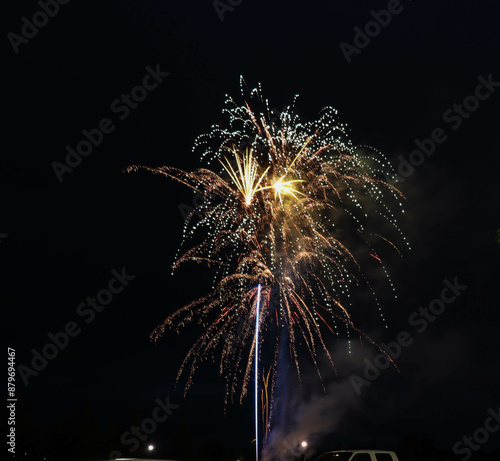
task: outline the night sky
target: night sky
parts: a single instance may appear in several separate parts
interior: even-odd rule
[[[95,434],[116,431],[93,452],[68,454],[72,458],[107,457],[114,449],[127,456],[146,456],[145,445],[153,442],[162,458],[186,459],[201,446],[224,446],[235,453],[252,452],[253,427],[252,398],[228,407],[224,415],[224,381],[210,362],[195,375],[195,387],[183,398],[182,383],[174,389],[177,370],[199,331],[187,328],[181,336],[170,334],[154,345],[148,335],[170,313],[208,290],[208,273],[203,266],[189,266],[171,276],[171,266],[181,239],[184,206],[193,207],[193,193],[160,175],[122,173],[128,165],[171,166],[191,170],[203,165],[191,149],[196,136],[223,120],[221,112],[226,93],[239,98],[241,74],[250,88],[260,84],[272,107],[280,110],[298,94],[297,112],[305,120],[313,120],[324,106],[336,107],[355,144],[372,146],[386,155],[403,179],[397,184],[407,199],[400,227],[413,248],[388,258],[387,266],[398,295],[396,299],[386,282],[375,284],[389,327],[384,330],[370,299],[361,292],[353,314],[360,327],[379,342],[387,344],[406,331],[411,344],[403,347],[396,363],[356,392],[352,375],[363,378],[367,361],[375,362],[378,350],[353,338],[350,352],[346,338],[328,338],[328,344],[337,362],[337,376],[319,356],[325,375],[325,395],[311,368],[301,387],[290,377],[286,442],[293,445],[294,435],[310,439],[309,457],[340,446],[401,449],[401,440],[432,439],[438,450],[451,452],[465,436],[484,435],[485,420],[500,408],[499,297],[500,159],[500,43],[498,2],[489,1],[274,1],[169,2],[156,0],[74,1],[60,5],[37,31],[26,25],[42,7],[35,0],[11,2],[3,7],[3,141],[1,174],[0,272],[5,345],[16,350],[17,438],[19,451],[25,442],[33,457],[52,456],[50,445],[83,430],[80,423],[86,413]],[[150,417],[158,403],[168,398],[175,410],[133,453],[119,437],[135,421]],[[87,133],[99,127],[106,132],[79,163],[65,169],[67,146],[75,150]],[[125,279],[107,306],[98,310],[81,305],[107,286],[116,273]],[[73,335],[37,372],[33,367],[34,351],[38,353],[65,329]],[[449,283],[460,287],[441,314],[426,318],[419,310],[438,298]],[[491,431],[477,449],[488,454],[500,449],[500,432]],[[151,88],[128,106],[120,98],[143,83]],[[373,26],[376,15],[386,26]],[[427,148],[429,155],[410,153]],[[377,12],[389,9],[394,13],[380,16]]]

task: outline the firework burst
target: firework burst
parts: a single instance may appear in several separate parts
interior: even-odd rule
[[[299,342],[306,349],[320,376],[317,357],[322,350],[333,363],[323,337],[323,331],[339,332],[339,324],[366,337],[353,324],[349,307],[350,289],[364,280],[357,259],[338,231],[340,220],[348,219],[348,232],[361,238],[369,253],[381,262],[373,243],[374,237],[397,248],[389,239],[373,232],[371,222],[382,219],[400,232],[392,209],[401,207],[401,193],[388,183],[390,166],[381,154],[373,150],[355,148],[349,139],[346,126],[337,121],[337,112],[329,106],[322,110],[317,120],[303,123],[295,112],[295,101],[276,117],[259,90],[245,91],[242,81],[244,104],[239,105],[229,96],[223,111],[227,118],[226,126],[214,125],[209,133],[199,136],[193,149],[209,167],[189,172],[166,166],[156,168],[130,166],[128,172],[143,168],[177,180],[203,196],[203,202],[186,219],[182,241],[173,269],[190,261],[207,264],[214,272],[211,292],[168,316],[151,334],[155,341],[168,329],[179,331],[192,322],[204,325],[205,331],[188,352],[179,370],[178,378],[186,374],[186,392],[192,383],[195,371],[200,362],[210,359],[218,362],[220,372],[227,380],[226,402],[246,396],[252,367],[255,362],[255,324],[260,325],[261,339],[275,337],[274,345],[265,346],[274,353],[274,370],[279,353],[280,337],[286,334],[292,359],[300,379]],[[256,319],[257,288],[260,283],[260,319]],[[271,397],[274,380],[272,376],[269,386]]]

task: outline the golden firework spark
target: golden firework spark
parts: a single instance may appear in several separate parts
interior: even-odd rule
[[[304,180],[291,180],[285,181],[285,176],[283,176],[268,187],[273,189],[275,193],[275,200],[278,196],[281,204],[283,204],[283,194],[287,194],[290,195],[296,199],[298,199],[300,195],[304,196],[304,194],[294,188],[293,184],[300,183],[304,182]]]
[[[270,167],[267,168],[257,180],[258,166],[252,156],[252,149],[247,149],[244,154],[241,154],[233,147],[234,160],[235,159],[238,171],[236,172],[228,159],[224,157],[225,163],[219,159],[219,160],[231,178],[243,197],[246,206],[250,206],[255,193]]]

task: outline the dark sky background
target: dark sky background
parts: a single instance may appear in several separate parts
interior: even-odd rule
[[[272,107],[281,108],[299,94],[298,112],[309,121],[327,104],[338,109],[356,144],[368,144],[382,151],[398,167],[398,155],[407,159],[416,139],[429,138],[433,130],[441,127],[449,137],[400,187],[407,199],[402,228],[413,249],[390,261],[389,270],[399,296],[396,301],[384,284],[379,295],[390,327],[382,333],[379,319],[363,324],[364,312],[356,312],[363,327],[379,341],[392,341],[401,330],[410,331],[414,340],[397,361],[400,373],[390,368],[358,397],[348,379],[351,372],[362,376],[365,359],[373,360],[377,351],[354,342],[349,356],[344,340],[329,343],[338,361],[338,377],[326,373],[327,395],[321,395],[316,380],[307,375],[303,391],[290,390],[290,418],[306,436],[317,407],[330,409],[320,418],[324,424],[312,450],[335,448],[337,443],[397,448],[401,437],[413,434],[431,437],[443,451],[484,424],[488,409],[500,406],[500,361],[498,352],[500,247],[495,240],[500,223],[499,151],[500,86],[454,129],[442,114],[474,93],[480,76],[500,82],[499,4],[493,1],[401,1],[403,10],[348,64],[339,46],[343,41],[353,45],[354,27],[364,28],[372,10],[387,8],[387,1],[243,1],[220,19],[211,1],[173,2],[155,0],[71,1],[16,53],[6,37],[9,32],[20,34],[23,16],[30,18],[40,9],[34,1],[7,2],[2,13],[4,135],[1,159],[0,280],[6,345],[16,349],[16,363],[31,366],[32,350],[41,351],[51,333],[61,332],[69,321],[76,321],[82,330],[27,386],[17,376],[17,391],[31,407],[31,417],[39,428],[56,422],[90,398],[100,415],[99,426],[119,425],[128,411],[137,407],[143,417],[150,415],[158,397],[180,405],[148,440],[165,445],[180,424],[188,425],[195,444],[213,437],[248,449],[253,437],[252,399],[223,411],[224,382],[209,363],[195,377],[195,385],[186,398],[174,386],[177,370],[197,331],[187,329],[182,336],[168,335],[155,346],[148,335],[166,315],[206,290],[206,274],[202,267],[191,267],[171,277],[171,264],[180,241],[183,218],[178,205],[192,205],[192,193],[160,176],[121,173],[129,164],[170,165],[189,170],[201,165],[191,149],[195,138],[220,120],[225,93],[238,96],[240,74],[252,88],[260,82]],[[64,161],[66,145],[74,146],[106,116],[112,119],[116,127],[60,184],[50,164]],[[88,325],[76,311],[78,304],[107,286],[111,270],[124,268],[136,278]],[[440,295],[445,280],[456,278],[468,288],[421,334],[407,322],[410,315]],[[111,109],[111,102],[141,83],[149,65],[171,74],[123,121]],[[498,432],[481,448],[488,453],[500,448]]]

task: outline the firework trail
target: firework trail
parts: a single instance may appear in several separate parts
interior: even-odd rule
[[[209,133],[198,136],[193,149],[208,166],[189,173],[167,165],[156,168],[130,166],[127,171],[144,169],[175,179],[203,196],[203,202],[186,218],[181,245],[172,270],[190,261],[206,265],[214,271],[211,291],[168,316],[150,335],[155,341],[168,330],[178,331],[192,323],[203,324],[205,331],[188,352],[179,370],[178,379],[185,374],[187,392],[198,364],[208,359],[218,361],[220,374],[226,378],[226,404],[246,395],[255,358],[255,337],[268,343],[273,336],[274,344],[265,346],[274,353],[270,367],[275,370],[280,351],[280,338],[285,331],[292,361],[300,379],[299,343],[306,349],[321,378],[316,355],[322,350],[334,365],[323,338],[323,332],[339,333],[339,326],[368,338],[352,324],[349,306],[350,289],[365,281],[357,260],[339,231],[339,224],[362,241],[369,254],[383,265],[374,245],[374,240],[396,247],[389,239],[373,232],[373,222],[385,221],[400,234],[396,218],[391,209],[401,207],[402,195],[386,180],[392,178],[388,163],[378,151],[355,148],[349,139],[346,126],[338,122],[336,109],[325,107],[313,122],[302,122],[295,112],[295,101],[275,117],[258,89],[247,91],[242,80],[243,106],[228,97],[222,113],[228,118],[225,126],[214,125]],[[254,334],[257,299],[260,298],[261,336]],[[276,372],[269,383],[271,404]]]

